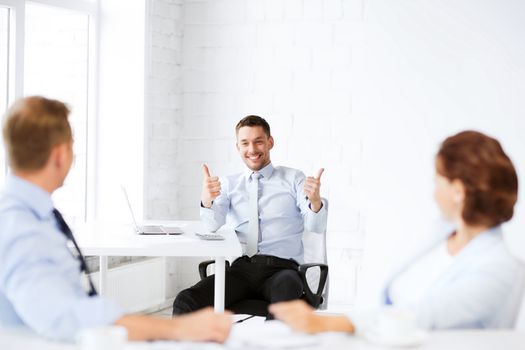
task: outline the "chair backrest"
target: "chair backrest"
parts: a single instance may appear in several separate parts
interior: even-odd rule
[[[322,263],[327,264],[326,237],[326,231],[319,233],[305,231],[302,240],[304,248],[304,259],[305,263]],[[312,268],[307,271],[307,278],[310,288],[315,292],[319,283],[320,273],[319,268]],[[318,308],[323,310],[327,308],[328,298],[329,279],[328,277],[323,293],[323,302]],[[323,203],[328,206],[328,201],[323,198]]]

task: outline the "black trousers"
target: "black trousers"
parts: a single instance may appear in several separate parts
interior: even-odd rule
[[[252,299],[262,299],[271,303],[298,299],[303,293],[303,284],[297,270],[298,264],[293,260],[288,260],[266,255],[256,255],[250,258],[246,256],[236,259],[233,263],[225,272],[225,309],[241,300]],[[180,292],[173,303],[173,315],[178,315],[195,311],[214,304],[214,274],[202,280],[193,286]]]

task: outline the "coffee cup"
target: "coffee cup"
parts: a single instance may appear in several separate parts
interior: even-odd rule
[[[105,326],[103,327],[87,328],[80,331],[77,336],[77,342],[80,346],[80,350],[124,350],[127,340],[127,332],[126,328],[119,326]]]
[[[418,331],[415,315],[409,311],[393,308],[386,308],[380,312],[377,318],[376,329],[377,333],[386,338],[400,338],[410,336]]]

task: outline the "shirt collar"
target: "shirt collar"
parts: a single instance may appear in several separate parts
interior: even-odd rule
[[[473,241],[477,239],[479,237],[491,236],[498,235],[502,235],[503,233],[503,229],[502,231],[501,225],[495,225],[497,226],[490,227],[476,235],[472,240]],[[455,226],[448,226],[453,228],[447,231],[447,235],[445,237],[447,238],[453,233],[457,230]]]
[[[496,225],[496,226],[489,228],[486,230],[481,232],[472,239],[471,242],[483,241],[489,237],[500,236],[502,236],[503,232],[501,226],[502,225]]]
[[[274,167],[272,163],[269,163],[269,164],[257,172],[262,175],[262,178],[269,179],[273,173],[275,168]],[[246,180],[249,180],[251,176],[252,172],[253,174],[255,172],[248,168],[247,168],[245,172],[245,176]]]
[[[12,174],[7,175],[5,193],[16,198],[33,211],[35,212],[40,219],[45,219],[49,217],[54,207],[50,194],[36,185],[30,182]]]

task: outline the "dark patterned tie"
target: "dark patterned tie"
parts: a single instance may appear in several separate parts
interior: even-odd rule
[[[81,272],[85,273],[87,277],[89,285],[89,290],[88,294],[91,298],[91,296],[96,296],[97,292],[94,286],[90,277],[86,262],[79,248],[70,228],[69,227],[61,214],[57,209],[53,209],[53,213],[56,219],[59,226],[60,231],[65,235],[68,240],[72,242],[78,254],[78,258],[80,262],[80,266]]]

